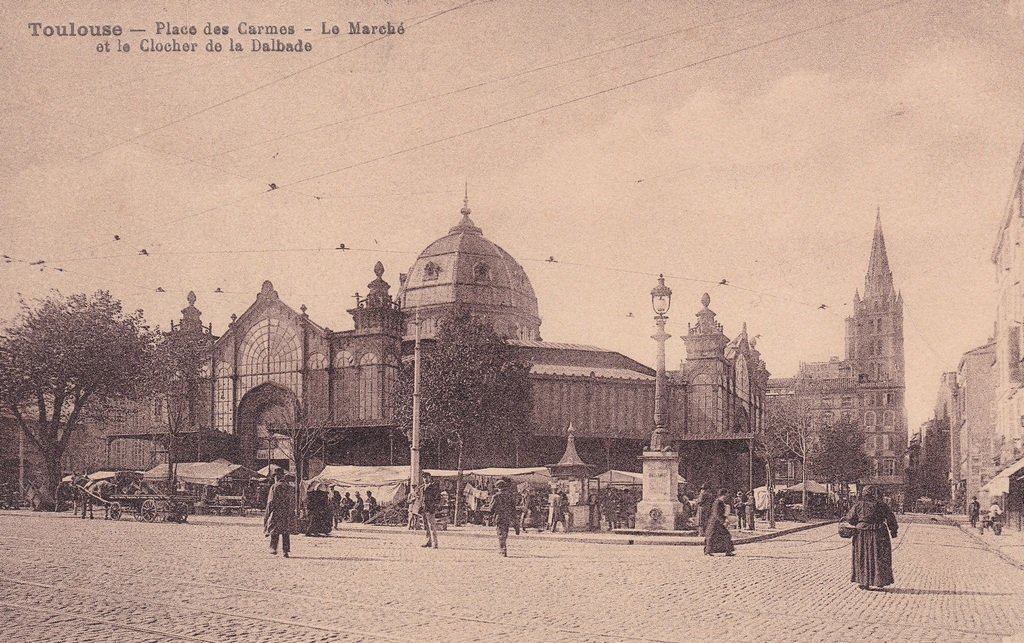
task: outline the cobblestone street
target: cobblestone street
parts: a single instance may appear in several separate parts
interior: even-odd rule
[[[704,557],[699,547],[608,545],[511,536],[509,559],[500,559],[491,540],[443,533],[439,550],[420,549],[421,535],[397,530],[335,532],[332,538],[293,537],[293,559],[270,556],[257,519],[194,518],[186,525],[85,521],[65,515],[0,512],[0,616],[5,641],[256,641],[423,640],[609,641],[613,640],[834,641],[998,640],[1024,630],[1024,574],[954,527],[923,524],[904,525],[895,546],[896,586],[883,593],[861,591],[849,582],[849,542],[839,539],[831,525],[740,547],[736,558]]]

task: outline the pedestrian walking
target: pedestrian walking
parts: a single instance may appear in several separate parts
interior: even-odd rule
[[[701,486],[697,501],[697,514],[698,536],[706,536],[707,528],[711,511],[715,498],[710,491],[707,482]]]
[[[422,472],[422,486],[420,506],[422,516],[427,537],[426,543],[422,547],[438,549],[438,545],[435,515],[440,507],[441,499],[440,488],[428,472]]]
[[[556,532],[558,524],[562,524],[564,533],[569,531],[566,513],[568,506],[567,498],[563,492],[553,492],[549,498],[549,502],[551,503],[550,522],[549,528],[552,533]]]
[[[720,489],[717,497],[712,503],[706,528],[704,554],[709,556],[715,553],[723,553],[727,556],[734,556],[734,546],[731,539],[731,535],[726,525],[727,505],[729,495],[727,489]]]
[[[333,520],[333,526],[336,530],[343,517],[341,514],[341,504],[342,496],[336,487],[333,491],[331,498],[331,505]]]
[[[283,470],[277,469],[274,475],[275,481],[268,494],[264,518],[264,534],[270,536],[270,553],[276,556],[278,543],[280,538],[284,558],[289,557],[290,547],[290,536],[295,524],[295,489],[285,481],[285,474]]]
[[[73,479],[76,486],[76,493],[80,499],[82,512],[80,517],[85,520],[87,510],[89,519],[93,519],[93,499],[91,493],[86,489],[90,479],[83,475]]]
[[[891,539],[897,536],[898,525],[895,516],[889,507],[882,501],[880,491],[877,487],[869,486],[845,516],[845,521],[855,527],[852,544],[851,582],[857,583],[859,588],[866,590],[872,587],[883,588],[894,583]]]
[[[747,529],[750,531],[755,531],[755,513],[756,505],[754,493],[752,489],[749,494],[745,497],[744,508],[746,515]]]
[[[743,530],[746,528],[746,510],[745,512],[746,496],[741,491],[737,491],[733,505],[733,510],[737,517],[737,530]]]
[[[976,528],[980,513],[980,504],[976,496],[973,497],[968,509],[968,517],[972,528]]]
[[[516,494],[510,490],[508,481],[500,480],[496,484],[497,491],[490,499],[489,509],[496,528],[498,538],[499,552],[501,556],[507,557],[507,540],[510,526],[516,523],[516,507],[517,501]]]

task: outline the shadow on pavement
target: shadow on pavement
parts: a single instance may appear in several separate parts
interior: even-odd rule
[[[1013,594],[1008,593],[967,591],[928,589],[908,588],[886,588],[884,593],[895,594],[920,595],[946,595],[969,596],[1009,596]]]

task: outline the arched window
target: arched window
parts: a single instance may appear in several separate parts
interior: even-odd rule
[[[321,353],[315,353],[310,355],[307,361],[307,366],[309,370],[325,369],[327,365],[327,358]]]
[[[895,416],[895,412],[888,410],[883,412],[883,426],[888,427],[894,426]]]
[[[355,362],[353,355],[350,352],[342,350],[336,354],[334,360],[334,366],[337,368],[344,368],[354,366]]]
[[[877,414],[873,411],[866,411],[864,415],[864,422],[865,426],[868,431],[873,431],[877,423]]]
[[[291,372],[301,370],[301,346],[296,333],[292,326],[277,319],[268,318],[257,323],[249,330],[242,342],[240,375],[262,375]]]
[[[382,382],[381,363],[379,357],[373,353],[366,353],[359,359],[359,420],[380,419],[382,416],[381,412],[382,406]]]
[[[475,265],[473,273],[474,275],[474,280],[478,282],[489,282],[491,279],[490,269],[488,264],[482,262]]]
[[[229,362],[218,362],[216,369],[214,411],[214,428],[219,431],[229,433],[233,431],[232,395],[232,370]]]

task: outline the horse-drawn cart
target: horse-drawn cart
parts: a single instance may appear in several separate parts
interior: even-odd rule
[[[137,521],[153,522],[159,519],[169,522],[185,523],[191,511],[191,507],[196,500],[195,496],[183,494],[166,495],[160,494],[141,494],[115,495],[100,501],[109,504],[109,514],[111,518],[117,520],[126,512],[130,513]]]

